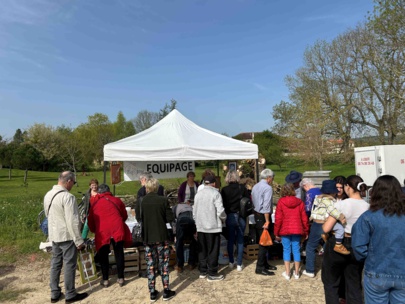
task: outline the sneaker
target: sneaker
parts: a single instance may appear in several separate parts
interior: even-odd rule
[[[150,293],[150,302],[152,303],[157,301],[158,295],[159,293],[156,289],[154,292]]]
[[[229,268],[232,269],[234,268],[234,263],[229,263]]]
[[[86,293],[77,293],[73,298],[67,299],[66,298],[65,303],[71,303],[78,302],[88,297],[88,294]]]
[[[350,251],[348,250],[347,249],[343,244],[335,244],[334,249],[334,251],[344,255],[350,255]]]
[[[237,265],[237,271],[242,271],[243,267],[242,265]]]
[[[200,279],[204,279],[207,278],[207,273],[200,273],[199,277]]]
[[[305,269],[302,274],[307,276],[311,278],[314,278],[315,276],[315,274],[313,273],[307,272]]]
[[[120,278],[117,280],[117,284],[118,283],[120,287],[123,287],[125,283],[124,278]]]
[[[224,275],[216,275],[214,276],[208,275],[207,281],[220,281],[224,279]]]
[[[322,240],[326,243],[328,241],[329,235],[330,234],[321,234],[321,236]]]
[[[107,288],[109,285],[109,281],[107,280],[101,280],[100,283],[101,286],[105,288]]]
[[[167,289],[164,290],[163,299],[165,301],[167,301],[173,298],[176,294],[176,292],[169,289],[165,290]]]
[[[298,275],[295,271],[293,273],[294,279],[298,280],[300,276],[298,271]]]
[[[288,282],[290,279],[290,275],[286,275],[288,274],[285,272],[283,272],[282,275]]]

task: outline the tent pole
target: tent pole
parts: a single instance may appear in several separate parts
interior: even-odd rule
[[[106,175],[107,167],[107,163],[108,162],[104,161],[103,171],[104,175],[103,179],[103,183],[106,184]]]
[[[256,184],[259,180],[259,166],[258,159],[256,159],[255,162],[255,172],[256,170],[255,175]]]

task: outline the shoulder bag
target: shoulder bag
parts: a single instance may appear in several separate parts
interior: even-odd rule
[[[48,217],[45,217],[43,221],[41,222],[40,227],[40,228],[47,237],[48,235]],[[57,194],[62,193],[60,192],[64,192],[67,190],[61,190],[54,194],[54,195],[51,200],[50,205],[49,203],[48,209],[46,214],[49,216],[49,211],[52,204],[53,200]]]

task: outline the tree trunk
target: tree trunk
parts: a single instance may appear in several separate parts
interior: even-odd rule
[[[11,180],[11,169],[12,171],[11,166],[9,166],[9,175],[8,173],[9,177],[9,180]]]
[[[28,173],[28,169],[26,169],[24,175],[24,184],[26,184],[27,180]]]

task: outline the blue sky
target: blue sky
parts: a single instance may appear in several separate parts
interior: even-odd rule
[[[0,15],[0,135],[10,139],[18,128],[25,130],[35,123],[76,127],[96,112],[107,114],[113,122],[121,110],[127,119],[132,119],[142,110],[157,111],[172,99],[177,100],[177,109],[185,116],[204,128],[233,136],[241,132],[261,131],[273,127],[272,108],[282,100],[288,100],[289,93],[284,81],[285,76],[293,74],[301,66],[304,50],[319,39],[331,40],[338,35],[364,21],[374,3],[370,0],[196,0],[85,0],[2,0]]]

